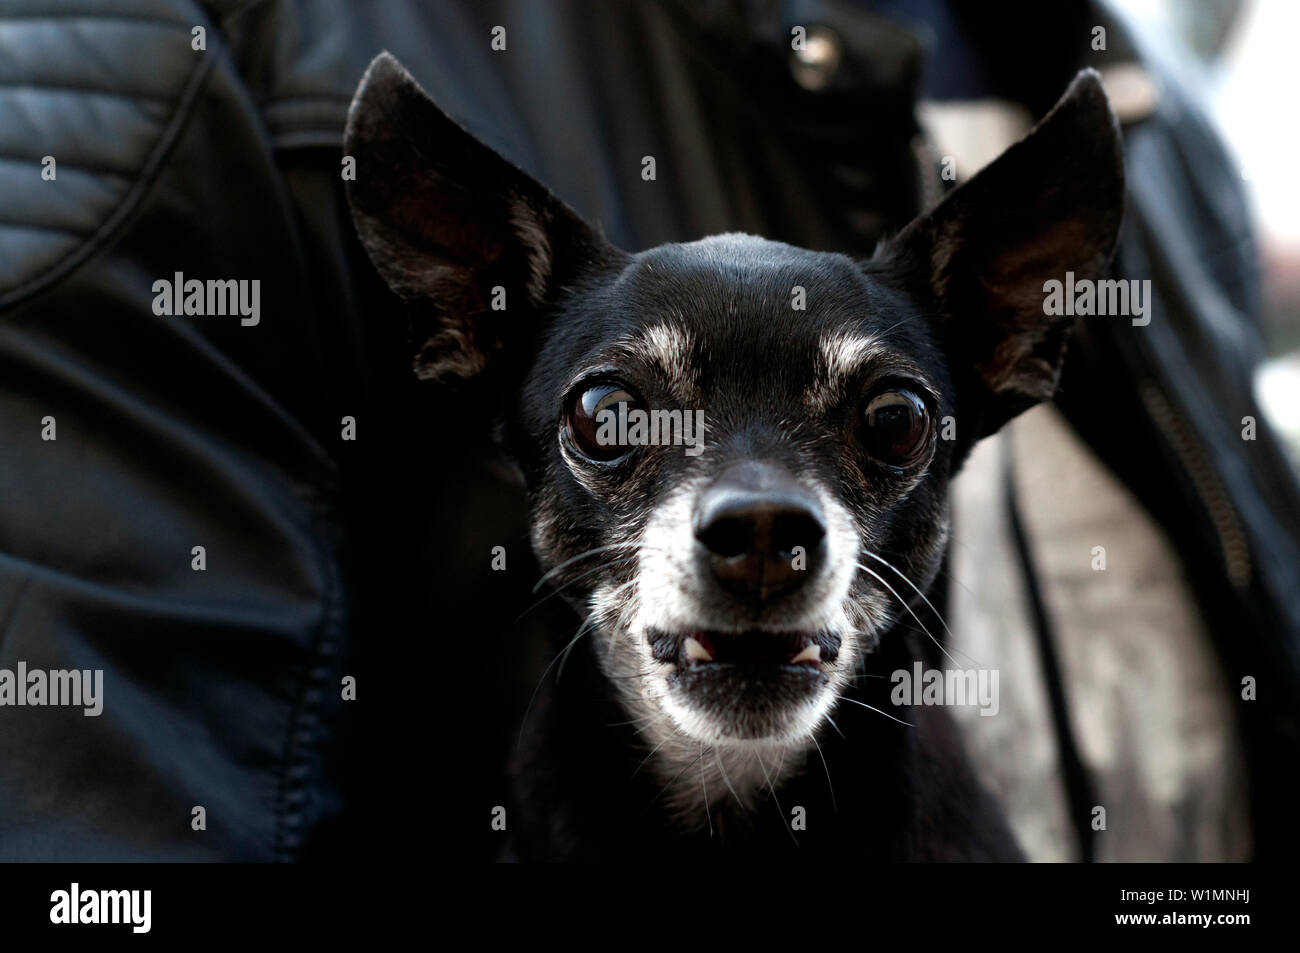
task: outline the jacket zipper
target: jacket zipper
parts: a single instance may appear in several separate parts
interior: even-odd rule
[[[1149,376],[1139,383],[1139,395],[1151,416],[1191,478],[1194,489],[1211,520],[1217,536],[1230,583],[1237,589],[1249,587],[1253,573],[1251,557],[1240,519],[1202,449],[1157,384]]]

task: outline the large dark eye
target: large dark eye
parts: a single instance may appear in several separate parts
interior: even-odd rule
[[[604,382],[586,386],[571,402],[567,420],[568,433],[575,448],[588,459],[601,462],[610,462],[623,456],[633,448],[628,443],[619,443],[620,435],[625,435],[631,423],[627,416],[629,412],[638,409],[640,402],[630,391],[616,383]]]
[[[930,419],[924,402],[910,390],[899,388],[880,392],[868,401],[864,415],[864,440],[868,453],[874,458],[889,465],[901,467],[915,462],[922,454],[927,446],[930,428]]]

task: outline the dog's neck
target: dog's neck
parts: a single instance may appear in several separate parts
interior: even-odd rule
[[[692,741],[672,725],[663,725],[656,731],[642,732],[653,751],[646,766],[663,786],[662,798],[669,812],[687,829],[695,829],[710,822],[712,811],[743,816],[751,815],[769,798],[779,802],[779,792],[789,778],[804,773],[810,757],[816,759],[820,743],[814,736],[789,743],[713,745]]]

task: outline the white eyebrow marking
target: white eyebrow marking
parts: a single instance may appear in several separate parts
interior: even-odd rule
[[[694,368],[691,363],[693,344],[690,334],[683,328],[667,323],[660,323],[643,328],[636,336],[620,343],[619,347],[634,357],[660,369],[671,389],[684,398],[694,393],[697,381]]]
[[[827,411],[840,397],[845,380],[857,372],[869,359],[887,354],[888,350],[876,337],[853,334],[843,331],[821,335],[819,361],[813,382],[805,391],[804,401],[807,407],[815,412]]]

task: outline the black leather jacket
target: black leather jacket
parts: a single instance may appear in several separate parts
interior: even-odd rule
[[[511,704],[534,684],[529,626],[545,627],[545,613],[515,624],[532,579],[483,580],[490,546],[505,541],[527,562],[522,503],[492,462],[471,407],[417,389],[408,372],[401,312],[357,246],[342,194],[340,142],[348,101],[367,62],[389,48],[451,113],[631,249],[728,230],[864,255],[923,201],[914,110],[923,47],[910,32],[854,3],[408,2],[404,0],[0,0],[0,656],[0,667],[104,669],[105,711],[0,708],[0,859],[300,859],[407,843],[409,816],[392,799],[437,790],[475,818],[505,797],[497,770],[519,718]],[[1197,111],[1170,85],[1154,114],[1126,129],[1131,203],[1117,268],[1123,276],[1152,277],[1159,303],[1144,334],[1124,323],[1092,324],[1073,350],[1062,405],[1072,421],[1162,523],[1182,551],[1234,681],[1252,674],[1261,686],[1247,731],[1262,851],[1295,844],[1280,775],[1296,759],[1300,671],[1300,496],[1249,390],[1259,352],[1254,254],[1238,179]],[[1084,4],[1015,4],[1001,27],[968,27],[1030,110],[1041,113],[1089,56],[1086,42],[1047,42],[1103,15]],[[261,318],[156,316],[153,282],[176,275],[261,281]],[[791,80],[790,24],[828,23],[843,41],[843,60],[816,92]],[[672,189],[640,190],[636,172],[641,155],[656,154]],[[489,48],[493,25],[508,25],[508,52]],[[1258,441],[1239,439],[1244,415],[1261,421]],[[461,670],[467,656],[498,660],[470,677]],[[339,685],[356,675],[357,701],[344,701]],[[343,417],[356,418],[357,440],[342,439]],[[57,440],[42,440],[45,417],[56,419]],[[194,807],[205,807],[206,831],[193,829]]]

